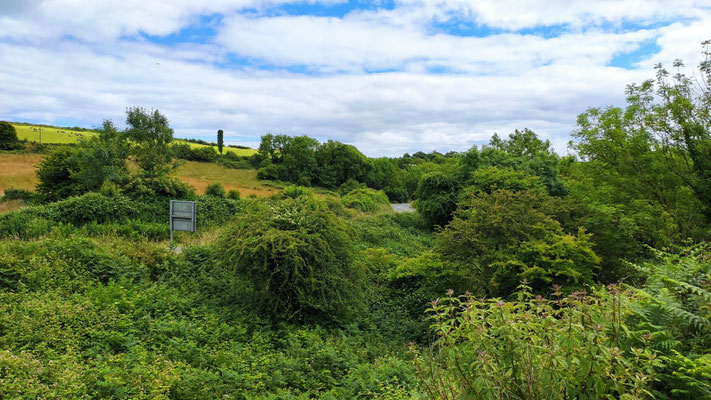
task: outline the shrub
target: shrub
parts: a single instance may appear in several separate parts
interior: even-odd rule
[[[432,302],[429,313],[437,340],[428,357],[420,358],[418,370],[424,392],[431,398],[519,399],[630,398],[647,398],[655,375],[655,368],[661,365],[655,353],[647,348],[632,348],[624,346],[627,330],[623,319],[631,314],[629,305],[630,295],[614,288],[609,291],[602,290],[589,296],[579,291],[565,298],[557,289],[552,300],[532,295],[529,288],[523,284],[515,295],[516,301],[506,302],[499,299],[478,300],[472,295],[454,297],[451,290],[446,298]]]
[[[225,197],[225,190],[224,186],[220,183],[211,183],[213,184],[209,184],[206,188],[205,195],[208,195],[223,198]]]
[[[197,220],[198,226],[206,226],[215,223],[221,223],[230,219],[242,209],[239,201],[232,200],[210,195],[204,195],[206,196],[201,196],[196,200],[197,214]]]
[[[409,196],[407,190],[404,186],[400,186],[388,185],[383,190],[388,197],[391,202],[398,203],[403,203],[408,202]]]
[[[531,175],[525,171],[515,170],[511,168],[505,168],[490,167],[486,168],[481,168],[474,171],[469,181],[469,185],[473,186],[477,190],[489,192],[499,189],[508,190],[514,192],[523,190],[539,188],[543,189],[545,186],[541,179],[537,176]]]
[[[193,188],[189,185],[171,176],[162,176],[150,177],[142,175],[136,175],[125,185],[123,191],[125,195],[133,199],[156,200],[155,198],[189,200],[195,198],[195,194]]]
[[[217,151],[212,147],[201,147],[192,149],[190,157],[190,161],[207,162],[213,162],[217,159],[218,155]]]
[[[437,171],[426,174],[419,180],[415,194],[416,200],[413,205],[417,211],[429,225],[432,228],[436,226],[444,227],[449,223],[457,206],[457,198],[460,187],[459,183],[452,177],[442,172]]]
[[[32,204],[38,202],[40,196],[28,190],[22,189],[9,188],[4,191],[2,201],[18,200],[23,200],[27,204]]]
[[[227,194],[227,198],[233,200],[239,200],[241,196],[239,190],[238,190],[232,189],[234,190],[229,190],[229,192]]]
[[[254,168],[249,157],[244,157],[238,156],[231,152],[226,152],[225,154],[217,158],[216,163],[227,168],[236,169],[252,169]]]
[[[290,198],[295,199],[299,197],[313,197],[313,192],[310,190],[302,186],[289,186],[283,190],[280,197],[285,198]]]
[[[303,320],[342,321],[356,303],[352,301],[357,296],[360,278],[358,272],[352,264],[352,247],[345,225],[333,214],[325,209],[320,202],[305,196],[268,204],[239,218],[220,239],[218,245],[224,267],[232,269],[247,281],[257,294],[261,309],[276,320]]]
[[[101,223],[124,220],[137,215],[137,209],[131,200],[124,196],[107,197],[98,193],[89,193],[84,195],[70,198],[60,202],[54,203],[48,206],[49,215],[52,220],[59,222],[70,223],[77,226],[92,222]]]
[[[54,201],[92,191],[98,191],[105,182],[125,183],[128,177],[128,171],[126,163],[128,155],[128,144],[121,140],[118,133],[109,122],[104,122],[104,129],[99,137],[83,140],[77,145],[73,147],[64,146],[57,149],[41,162],[37,170],[38,183],[37,191],[45,196],[47,200]]]
[[[389,201],[387,196],[382,191],[378,191],[365,188],[367,189],[356,189],[343,196],[342,199],[343,204],[347,207],[357,209],[366,212],[373,212],[380,208],[385,208],[389,206]]]
[[[4,121],[0,121],[0,150],[11,150],[20,149],[23,147],[23,143],[18,139],[16,131],[13,125],[9,123]]]
[[[357,189],[365,189],[367,186],[363,183],[361,183],[353,179],[348,179],[347,181],[340,185],[338,189],[338,193],[342,196],[344,196],[350,192]]]
[[[463,197],[453,220],[438,236],[437,248],[449,260],[470,266],[472,274],[480,279],[480,285],[488,294],[505,296],[512,292],[520,280],[527,279],[538,292],[556,282],[569,288],[579,288],[592,282],[600,260],[592,250],[590,235],[581,230],[574,234],[565,233],[560,224],[551,213],[549,201],[551,197],[543,190],[514,192],[498,190],[491,193],[479,192],[467,192]]]
[[[281,164],[273,164],[267,159],[266,165],[263,165],[258,169],[257,176],[259,179],[270,180],[280,180],[286,176],[286,171],[285,167]],[[263,161],[262,164],[266,164]]]
[[[41,194],[49,201],[55,201],[59,200],[82,193],[85,189],[76,177],[72,175],[72,171],[77,171],[79,168],[79,148],[64,146],[54,151],[41,162],[37,169],[37,175],[39,182],[37,186],[37,192]]]

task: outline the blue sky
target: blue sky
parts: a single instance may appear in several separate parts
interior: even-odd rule
[[[0,119],[5,120],[98,127],[103,119],[111,119],[121,126],[126,106],[157,108],[169,118],[177,136],[212,139],[217,129],[225,129],[227,142],[250,145],[266,133],[306,134],[322,140],[333,139],[354,144],[370,156],[399,155],[405,152],[463,150],[486,141],[494,133],[504,134],[527,127],[553,142],[558,152],[563,154],[577,115],[592,106],[623,105],[625,85],[653,77],[653,64],[683,58],[690,68],[699,63],[700,42],[711,37],[711,1],[677,1],[672,8],[667,1],[641,0],[618,1],[538,0],[399,0],[365,1],[314,0],[308,1],[274,0],[3,0],[0,4],[0,58],[10,61],[0,64]]]

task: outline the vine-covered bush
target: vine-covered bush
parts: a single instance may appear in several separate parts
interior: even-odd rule
[[[373,212],[381,208],[389,208],[389,199],[383,192],[367,188],[361,188],[350,191],[342,197],[343,204],[348,208],[357,209],[364,212]]]
[[[250,287],[254,288],[261,309],[275,319],[286,320],[317,319],[322,320],[342,320],[357,303],[360,274],[352,263],[352,244],[348,236],[345,225],[319,201],[304,197],[268,204],[243,215],[227,230],[218,243],[223,265],[248,281]]]
[[[453,214],[457,207],[457,202],[458,194],[461,185],[451,176],[443,172],[435,171],[425,175],[419,180],[415,194],[416,200],[413,205],[416,210],[428,224],[432,228],[436,226],[445,227],[451,220]]]

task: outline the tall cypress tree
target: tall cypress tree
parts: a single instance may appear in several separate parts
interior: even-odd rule
[[[217,144],[219,153],[222,154],[223,150],[223,143],[224,145],[223,136],[223,129],[222,131],[221,129],[217,131]]]

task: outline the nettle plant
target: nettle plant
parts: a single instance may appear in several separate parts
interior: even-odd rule
[[[525,280],[514,295],[514,302],[498,299],[475,299],[470,293],[456,297],[450,289],[446,297],[432,302],[428,312],[436,338],[428,355],[418,358],[417,369],[423,391],[432,399],[601,399],[606,398],[640,399],[653,397],[649,389],[655,379],[654,369],[660,365],[656,353],[645,347],[645,337],[631,341],[624,321],[630,313],[630,293],[612,285],[589,294],[581,290],[565,297],[557,286],[551,299],[533,295]],[[630,342],[643,343],[639,348],[628,346]]]

